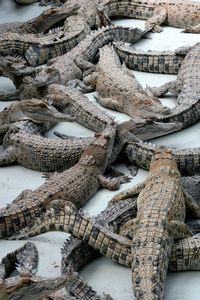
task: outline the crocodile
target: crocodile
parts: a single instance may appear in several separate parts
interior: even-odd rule
[[[180,54],[178,51],[179,48],[172,51],[157,51],[153,50],[145,51],[134,47],[129,45],[122,42],[114,42],[113,45],[120,59],[125,63],[128,68],[138,71],[150,72],[155,73],[173,74],[177,74],[180,68],[184,58],[184,54]]]
[[[51,105],[49,105],[41,100],[35,99],[25,100],[20,102],[14,103],[0,112],[0,142],[6,144],[9,140],[10,135],[15,134],[19,131],[24,132],[35,134],[42,134],[46,131],[50,129],[56,122],[63,121],[74,121],[75,119],[69,115],[64,113],[59,112],[56,108]],[[12,158],[14,154],[11,148],[12,147],[8,147],[2,155],[0,155],[2,160],[8,160]]]
[[[23,246],[8,254],[1,260],[0,267],[0,299],[3,300],[9,299],[10,300],[14,300],[41,299],[41,297],[46,296],[58,290],[66,285],[74,285],[78,280],[78,275],[74,272],[69,272],[62,276],[50,279],[43,278],[35,275],[37,270],[38,258],[38,251],[35,245],[30,242],[26,242]],[[19,275],[9,277],[16,268]]]
[[[112,0],[108,1],[106,0],[104,5],[104,0],[100,5],[101,10],[108,16],[115,16],[117,10],[126,11],[127,9],[129,15],[133,18],[147,20],[145,23],[145,28],[150,29],[156,32],[162,31],[162,29],[159,25],[163,23],[170,26],[175,27],[186,29],[183,32],[199,33],[199,27],[200,19],[199,14],[200,6],[199,2],[191,1],[187,1],[187,3],[177,0],[138,0],[130,0],[132,1],[124,0],[125,1]],[[126,12],[123,16],[127,16]]]
[[[105,128],[107,124],[111,123],[114,120],[102,110],[94,103],[89,101],[81,92],[76,89],[72,89],[58,84],[51,84],[48,88],[47,96],[43,98],[45,102],[45,98],[49,102],[56,108],[60,111],[63,111],[69,114],[74,116],[78,123],[96,132],[100,132]],[[132,132],[139,138],[146,140],[151,139],[155,137],[162,136],[170,133],[174,131],[178,131],[182,127],[182,123],[177,122],[173,122],[165,123],[154,121],[151,119],[133,118],[136,126]],[[115,123],[118,124],[117,120]]]
[[[10,78],[13,82],[17,89],[17,93],[12,93],[7,96],[3,93],[0,98],[6,100],[20,98],[19,92],[21,93],[21,97],[29,97],[31,88],[26,88],[27,83],[34,87],[32,97],[38,97],[39,91],[41,88],[51,83],[59,83],[65,85],[70,81],[72,85],[78,85],[85,92],[91,92],[90,88],[86,86],[81,82],[83,71],[94,67],[93,63],[100,48],[106,44],[113,41],[121,40],[129,42],[135,42],[142,38],[147,33],[137,28],[134,29],[117,26],[112,26],[108,27],[103,27],[98,30],[94,31],[81,42],[77,45],[71,42],[69,44],[72,49],[67,54],[60,55],[67,51],[62,49],[61,54],[57,48],[55,53],[53,48],[48,42],[45,48],[37,49],[36,45],[32,48],[28,49],[37,52],[28,58],[28,50],[26,52],[26,57],[31,65],[37,65],[44,62],[43,59],[48,60],[54,56],[59,56],[48,62],[48,66],[34,68],[36,67],[25,67],[25,64],[21,60],[17,65],[17,58],[15,62],[10,58],[9,54],[3,53],[4,57],[1,61],[0,65],[3,75]],[[29,75],[34,74],[34,81],[26,78],[25,75]],[[51,55],[52,50],[54,53]]]
[[[129,162],[136,165],[137,166],[146,170],[149,170],[150,163],[154,152],[160,146],[153,144],[149,143],[140,141],[138,144],[137,142],[128,144],[123,151],[125,154]],[[200,172],[200,147],[197,147],[193,148],[189,148],[181,149],[171,148],[171,150],[175,158],[179,170],[182,175],[192,175],[199,174]]]
[[[16,268],[19,274],[19,275],[24,276],[26,273],[26,277],[35,275],[37,269],[38,259],[38,251],[36,247],[33,243],[29,242],[26,242],[23,246],[10,253],[9,253],[1,260],[0,267],[0,280],[2,280],[10,276],[11,274],[15,269]]]
[[[170,151],[165,149],[159,149],[155,154],[155,159],[152,161],[150,174],[146,181],[139,185],[119,194],[112,199],[112,204],[125,198],[134,196],[140,193],[137,203],[138,207],[137,219],[134,219],[131,223],[132,230],[139,226],[132,242],[123,237],[110,232],[94,220],[83,214],[82,210],[77,213],[76,208],[68,207],[58,213],[54,210],[49,211],[33,228],[26,233],[17,238],[26,238],[50,230],[63,230],[70,233],[79,238],[83,238],[90,246],[116,261],[127,266],[133,265],[133,283],[135,287],[135,297],[139,299],[163,299],[164,280],[167,272],[168,260],[174,244],[174,239],[187,237],[191,235],[189,228],[184,224],[185,214],[185,205],[189,206],[198,218],[200,214],[200,208],[192,198],[182,189],[181,182],[181,177]],[[173,203],[178,200],[179,212],[172,213],[169,208],[166,213],[168,216],[169,224],[161,222],[160,230],[165,232],[163,240],[158,231],[158,236],[161,240],[156,245],[154,236],[147,232],[148,239],[142,226],[142,234],[147,240],[145,245],[138,242],[138,235],[141,235],[138,219],[138,215],[142,217],[141,206],[144,205],[140,200],[144,193],[149,194],[149,186],[154,199],[156,195],[151,187],[155,184],[157,188],[162,181],[161,193],[170,193],[170,199],[173,198]],[[144,252],[142,260],[138,254],[141,246],[148,254],[151,247],[146,248],[147,244],[153,240],[151,244],[156,246],[160,245],[157,252],[161,250],[162,256],[165,255],[165,259],[164,263],[154,257],[150,251],[151,260],[147,259]],[[148,275],[154,273],[150,278],[143,274],[144,266],[146,262],[148,266]],[[186,265],[192,267],[194,258],[192,253],[190,263],[187,259]],[[136,281],[134,276],[138,269],[142,274],[136,274],[136,278],[140,277],[141,280]],[[168,184],[172,188],[163,190],[163,184]],[[191,243],[195,243],[195,238],[185,239]],[[129,225],[125,224],[123,231],[130,228],[130,220]],[[151,222],[145,228],[153,227],[155,222]],[[197,264],[197,268],[199,267],[198,258],[196,257]],[[155,271],[160,267],[162,272]],[[143,267],[140,271],[140,262]],[[153,265],[157,267],[152,270]],[[170,192],[174,188],[174,193]]]
[[[90,198],[95,194],[100,187],[103,187],[112,190],[117,190],[120,186],[120,184],[128,182],[130,178],[122,175],[115,178],[110,178],[103,176],[108,163],[108,158],[110,157],[113,147],[116,130],[116,125],[111,125],[106,127],[102,133],[97,133],[95,141],[85,149],[78,163],[69,169],[59,173],[55,173],[43,184],[34,191],[27,190],[22,192],[7,208],[2,208],[0,211],[0,238],[11,235],[26,225],[33,223],[34,218],[53,200],[58,198],[62,198],[70,201],[79,207],[83,205]]]
[[[3,140],[4,152],[0,154],[0,166],[15,162],[27,168],[43,172],[63,171],[75,165],[80,158],[83,152],[90,144],[95,142],[95,137],[82,138],[74,137],[68,137],[65,139],[52,139],[44,137],[38,134],[31,133],[24,130],[20,130],[16,132],[8,131]],[[136,128],[135,123],[131,121],[127,121],[117,125],[116,132],[112,154],[109,159],[109,164],[112,164],[116,159],[126,143],[135,140],[135,136],[133,134],[133,140],[130,132]]]
[[[176,50],[178,52],[187,54],[184,59],[182,63],[177,77],[175,81],[171,81],[166,83],[160,87],[156,88],[147,88],[146,90],[148,94],[152,96],[159,97],[169,92],[175,95],[178,95],[177,100],[177,105],[172,111],[171,115],[167,116],[166,115],[166,119],[161,117],[162,121],[167,121],[178,120],[183,122],[183,128],[184,128],[193,124],[199,120],[199,84],[199,72],[198,65],[199,57],[200,43],[196,43],[193,47],[182,47]],[[160,120],[160,116],[157,116],[156,121]],[[189,118],[185,116],[189,113]],[[186,118],[185,120],[184,115]]]
[[[72,5],[74,6],[70,6],[59,8],[50,8],[44,11],[38,16],[32,19],[25,22],[12,22],[0,24],[0,30],[1,34],[4,33],[8,34],[9,33],[29,34],[30,33],[35,34],[44,33],[51,29],[51,28],[59,22],[63,20],[67,17],[73,14],[75,14],[79,7],[78,5]]]
[[[175,239],[182,239],[191,236],[191,232],[185,223],[186,205],[193,206],[189,197],[185,195],[181,183],[181,176],[171,151],[163,147],[156,150],[152,159],[150,166],[149,174],[146,180],[140,184],[113,197],[112,202],[123,200],[124,195],[132,196],[139,192],[137,203],[137,217],[127,222],[121,229],[121,233],[128,234],[133,237],[131,246],[132,262],[132,281],[134,293],[136,299],[164,299],[164,291],[165,283],[171,250]]]
[[[62,259],[61,266],[62,274],[69,272],[79,272],[80,268],[87,264],[99,256],[99,252],[94,250],[93,248],[88,245],[86,241],[70,236],[69,240],[66,240],[62,249]],[[93,217],[93,220],[106,226],[108,225],[110,229],[117,233],[122,225],[131,218],[136,217],[136,197],[126,198],[124,201],[120,201],[114,204],[109,208],[107,208],[96,217]],[[189,264],[194,269],[199,270],[198,257],[194,255],[195,251],[198,253],[200,238],[194,236],[192,245],[192,239],[187,239],[180,241],[176,241],[172,249],[172,254],[171,254],[169,267],[170,271],[176,271],[180,269],[179,266],[182,266],[182,272],[185,268],[187,271]],[[199,204],[200,180],[199,176],[187,177],[182,177],[182,184],[188,194]],[[96,296],[96,292],[84,282],[81,284],[78,283],[72,287],[66,286],[68,293],[74,295],[78,298],[80,294],[83,298],[83,291],[85,292],[84,297],[91,299]],[[195,257],[195,263],[194,264],[189,260],[183,257],[184,255],[183,247],[187,249],[186,256],[190,248],[191,253],[190,258]],[[187,220],[190,216],[187,210],[186,211]],[[190,241],[189,248],[186,241]],[[190,223],[186,222],[190,226]],[[81,295],[80,293],[81,288]]]
[[[84,239],[82,241],[72,238],[72,243],[70,242],[65,243],[62,261],[62,268],[64,273],[78,268],[87,263],[92,259],[96,258],[98,255],[93,249],[110,258],[116,262],[131,268],[132,258],[131,250],[132,242],[129,238],[113,233],[109,228],[104,226],[105,223],[100,222],[100,218],[96,221],[95,219],[90,217],[81,210],[77,211],[72,205],[66,206],[64,210],[60,210],[53,208],[45,213],[45,215],[38,220],[32,228],[26,228],[21,231],[21,234],[11,239],[22,239],[31,237],[47,231],[55,230],[68,232],[79,239]],[[185,238],[179,241],[175,241],[172,247],[171,255],[169,265],[169,270],[173,271],[200,270],[200,259],[199,255],[200,241],[199,235],[191,237]],[[123,212],[130,209],[130,204],[133,208],[132,215],[136,216],[136,200],[130,199],[124,200],[126,209],[122,210]],[[91,294],[89,292],[96,293],[84,283],[82,283],[83,292]],[[80,292],[77,286],[71,287],[70,285],[66,285],[69,292],[76,293]],[[114,211],[117,212],[116,208],[119,203],[113,206]]]
[[[125,113],[134,118],[135,117],[150,118],[157,115],[165,115],[170,114],[170,109],[166,107],[163,107],[159,99],[157,98],[149,97],[144,91],[142,87],[139,82],[135,79],[134,75],[126,68],[125,64],[121,65],[119,58],[116,53],[113,47],[107,45],[100,49],[100,58],[97,66],[94,72],[83,79],[84,83],[91,85],[96,86],[97,95],[97,99],[98,103],[105,107],[119,111]]]
[[[84,70],[95,67],[89,62],[92,62],[98,53],[98,49],[112,41],[121,40],[125,42],[135,43],[143,37],[149,32],[147,31],[143,31],[137,28],[132,28],[117,26],[111,25],[113,26],[106,26],[94,31],[81,41],[81,43],[79,39],[76,43],[73,37],[72,41],[68,40],[68,45],[65,45],[64,39],[61,38],[61,41],[55,42],[51,44],[43,45],[39,44],[29,48],[26,52],[26,58],[31,66],[35,66],[46,62],[56,56],[61,55],[67,52],[72,49],[68,55],[58,57],[58,60],[53,61],[54,63],[50,66],[53,67],[57,66],[57,70],[63,70],[63,62],[66,61],[68,66],[76,64],[80,70],[80,68]],[[62,68],[57,65],[62,62]],[[73,49],[71,48],[76,47]]]

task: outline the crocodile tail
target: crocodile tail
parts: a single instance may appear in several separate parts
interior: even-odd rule
[[[164,300],[164,290],[169,260],[171,252],[172,246],[172,239],[166,236],[162,238],[162,237],[153,238],[153,237],[149,235],[144,236],[133,238],[132,251],[133,258],[132,263],[132,280],[135,297],[135,299],[146,300]]]
[[[42,53],[42,48],[38,45],[34,45],[32,46],[31,46],[27,49],[25,53],[25,57],[31,66],[35,66],[34,67],[40,64],[41,64],[40,61],[40,56],[42,55],[41,51]]]

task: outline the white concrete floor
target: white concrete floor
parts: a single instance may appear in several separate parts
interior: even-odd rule
[[[82,275],[101,295],[103,291],[112,295],[114,299],[121,300],[134,299],[131,283],[131,271],[124,267],[118,265],[106,258],[100,258],[95,261],[84,268],[81,272]],[[15,166],[0,167],[0,208],[9,203],[23,190],[28,188],[34,189],[44,182],[40,172],[32,171],[17,165]],[[61,262],[60,249],[65,239],[68,235],[63,233],[55,232],[41,235],[32,239],[39,249],[40,259],[38,270],[38,275],[49,276],[58,276],[60,273],[60,260]],[[200,288],[199,281],[200,272],[189,272],[169,273],[167,279],[166,296],[166,300],[196,300],[200,299]],[[151,34],[151,39],[146,39],[139,42],[135,46],[141,49],[161,50],[174,49],[180,46],[191,45],[199,41],[199,35],[185,34],[179,29],[164,27],[162,34]],[[27,6],[18,6],[11,0],[6,1],[0,1],[0,23],[11,21],[15,21],[26,20],[39,14],[43,9],[36,4]],[[181,148],[200,146],[199,137],[200,127],[198,123],[193,126],[182,131],[160,138],[155,139],[154,143],[163,144],[167,146]],[[91,215],[95,215],[104,209],[107,203],[116,192],[110,192],[102,189],[85,205],[84,210],[89,212]],[[142,85],[158,86],[177,77],[172,75],[163,75],[134,72],[136,78],[140,81]],[[70,133],[70,135],[84,136],[91,135],[90,131],[75,123],[61,123],[56,126],[56,130],[65,133]],[[24,244],[24,241],[12,241],[0,240],[0,259],[9,251],[11,251]],[[120,189],[120,191],[145,179],[147,172],[143,170],[139,170],[138,175],[128,184],[124,184]],[[120,25],[144,28],[144,21],[126,20],[115,21],[115,23]],[[0,77],[0,89],[9,90],[13,88],[11,82],[7,79]],[[168,97],[161,101],[166,105],[173,106],[176,98]],[[115,113],[108,110],[120,120],[126,120],[130,118],[120,113]],[[0,102],[0,110],[11,103]],[[120,165],[119,169],[125,171],[128,175],[128,172],[124,165]],[[93,96],[89,94],[89,98],[94,102]],[[53,136],[52,131],[49,131],[48,136]]]

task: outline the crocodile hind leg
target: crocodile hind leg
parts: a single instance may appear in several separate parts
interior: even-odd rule
[[[151,87],[147,86],[145,90],[145,92],[148,96],[159,97],[166,94],[166,93],[170,92],[172,94],[177,96],[181,91],[182,87],[182,83],[178,80],[174,80],[166,83],[159,87]]]
[[[148,30],[152,30],[154,32],[161,32],[162,30],[162,29],[159,25],[163,23],[167,20],[167,11],[166,7],[161,6],[160,8],[160,6],[154,9],[154,15],[145,22],[145,29]]]
[[[138,195],[143,189],[145,185],[145,181],[143,182],[138,184],[133,187],[130,188],[126,190],[119,193],[113,197],[112,198],[108,203],[108,207],[111,207],[112,205],[117,203],[118,202],[134,196]]]
[[[171,235],[172,235],[174,239],[178,239],[185,238],[193,235],[192,234],[192,233],[187,225],[183,222],[176,220],[172,220],[167,224],[167,228],[170,234]]]
[[[11,146],[10,146],[8,147],[7,147],[3,153],[0,153],[0,166],[6,165],[12,163],[16,161],[16,151],[15,147]]]
[[[200,207],[194,199],[185,191],[184,192],[185,198],[185,202],[187,206],[197,218],[200,218]]]

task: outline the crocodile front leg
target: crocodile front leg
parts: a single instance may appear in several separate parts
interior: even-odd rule
[[[177,96],[181,91],[182,87],[182,83],[180,81],[176,80],[174,80],[166,83],[159,87],[151,87],[147,86],[145,90],[146,94],[151,97],[159,97],[164,95],[168,93],[169,91],[172,94]]]
[[[100,175],[99,175],[98,179],[99,179],[100,186],[109,190],[114,191],[120,188],[120,184],[126,183],[131,181],[130,180],[131,178],[127,176],[123,175],[124,176],[120,176],[116,178],[108,178],[104,176]]]
[[[91,86],[86,85],[85,83],[78,79],[76,79],[68,81],[67,86],[68,87],[73,88],[71,89],[76,88],[82,92],[85,93],[93,92],[94,90],[95,89]]]
[[[15,147],[11,146],[9,146],[9,148],[8,146],[4,152],[0,154],[0,166],[6,165],[11,163],[15,162],[17,158],[16,155],[16,151]]]
[[[101,106],[115,110],[123,112],[123,105],[121,104],[116,100],[110,97],[105,97],[105,98],[100,96],[98,93],[96,96],[93,96],[95,99]]]
[[[90,69],[95,69],[95,65],[91,63],[87,60],[81,55],[77,55],[74,61],[75,61],[75,63],[78,67],[84,71]]]
[[[145,29],[148,30],[152,30],[154,32],[161,32],[163,30],[159,25],[163,23],[167,20],[167,8],[162,6],[154,9],[154,15],[149,19],[145,22]]]

